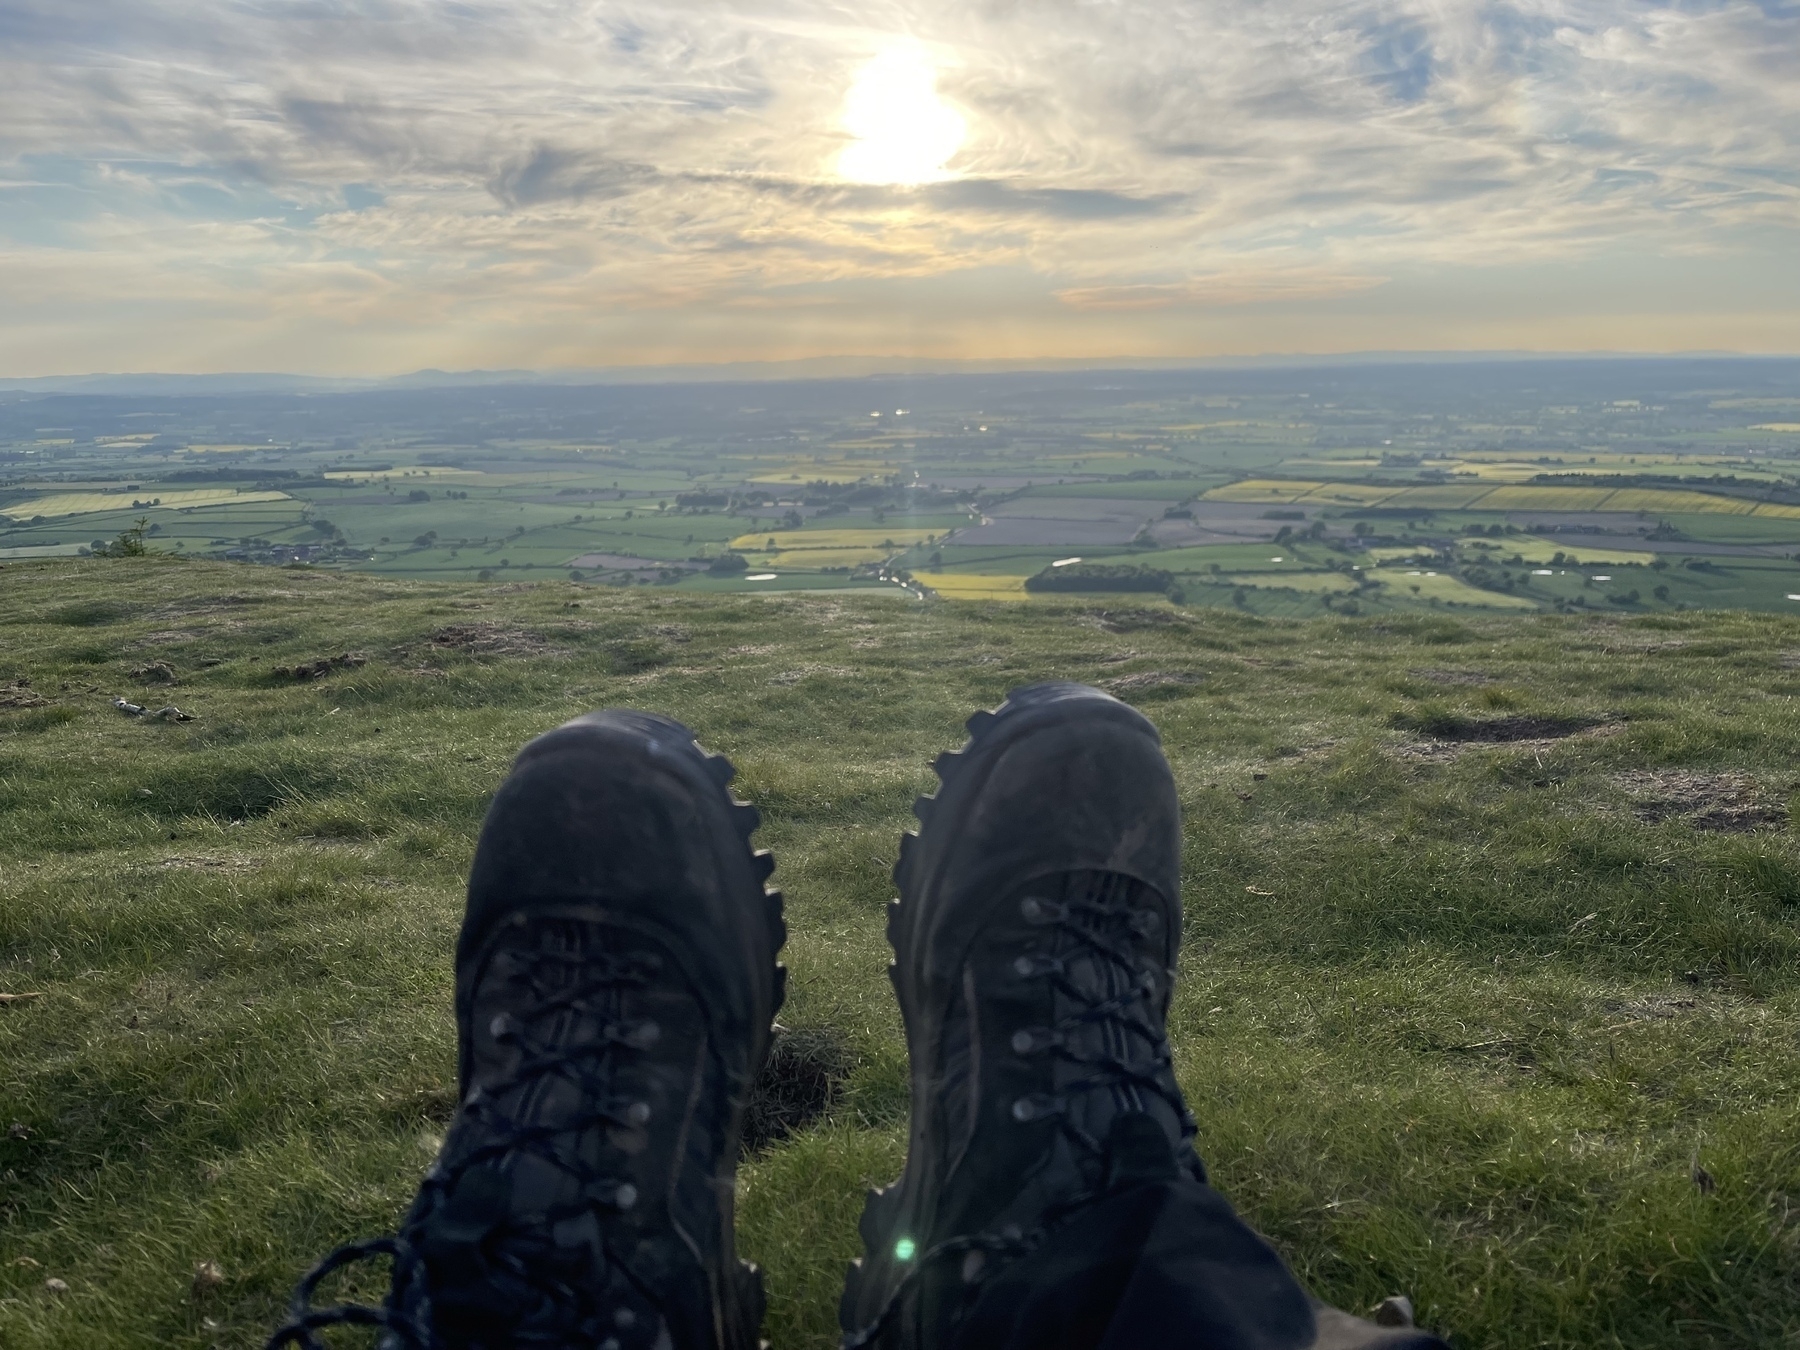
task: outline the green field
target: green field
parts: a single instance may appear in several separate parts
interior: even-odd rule
[[[1120,597],[1037,597],[1030,604],[920,603],[899,593],[707,594],[669,588],[446,582],[154,558],[0,562],[0,993],[37,995],[0,1005],[0,1345],[16,1350],[258,1345],[298,1272],[334,1242],[388,1228],[408,1200],[452,1107],[451,953],[464,874],[485,803],[522,740],[589,707],[630,703],[678,715],[739,766],[738,790],[761,807],[788,904],[789,1025],[838,1046],[850,1068],[841,1095],[811,1127],[748,1158],[741,1178],[741,1245],[768,1270],[771,1340],[783,1350],[832,1346],[836,1293],[865,1187],[897,1172],[907,1085],[882,933],[898,834],[969,711],[1046,676],[1095,681],[1142,705],[1164,731],[1186,816],[1185,939],[1171,1031],[1212,1177],[1326,1298],[1358,1311],[1401,1291],[1460,1349],[1763,1347],[1800,1344],[1800,863],[1788,807],[1800,778],[1800,619],[1759,613],[1396,613],[1290,621]],[[276,670],[348,651],[367,660],[308,682]],[[192,714],[182,723],[122,717],[113,695]],[[223,1284],[195,1293],[199,1263],[217,1262]]]
[[[1166,570],[1175,604],[1277,618],[1586,607],[1643,615],[1722,606],[1788,613],[1800,591],[1800,441],[1785,419],[1796,377],[1786,364],[1728,362],[1560,372],[1555,396],[1537,375],[1494,367],[1472,385],[1421,369],[1398,381],[1373,370],[1268,377],[1222,373],[1195,383],[1138,372],[1091,382],[1043,375],[896,386],[843,380],[737,387],[440,389],[369,405],[359,396],[172,402],[151,395],[0,399],[0,559],[76,554],[143,522],[157,546],[193,556],[451,582],[571,580],[696,592],[884,588],[914,572],[946,598],[980,603],[1069,557]],[[1562,576],[1556,555],[1614,580]],[[1418,557],[1417,576],[1392,576],[1395,557]],[[728,551],[747,566],[712,567]]]

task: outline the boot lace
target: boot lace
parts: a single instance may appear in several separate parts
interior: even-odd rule
[[[1101,873],[1083,878],[1062,900],[1027,894],[1018,909],[1026,923],[1060,937],[1052,951],[1020,954],[1012,963],[1012,972],[1022,980],[1045,979],[1064,999],[1069,1011],[1048,1025],[1022,1028],[1012,1036],[1012,1051],[1021,1056],[1045,1055],[1086,1072],[1055,1092],[1019,1096],[1011,1106],[1012,1119],[1022,1124],[1055,1117],[1062,1133],[1092,1160],[1105,1160],[1105,1145],[1073,1120],[1071,1108],[1078,1095],[1098,1091],[1108,1092],[1115,1113],[1144,1112],[1151,1097],[1165,1101],[1181,1123],[1183,1142],[1192,1138],[1197,1128],[1172,1080],[1172,1053],[1164,1031],[1157,970],[1131,944],[1131,938],[1154,938],[1163,924],[1157,912],[1131,904],[1142,884],[1124,875]],[[1079,980],[1070,972],[1085,956],[1092,978]]]
[[[487,1033],[517,1056],[513,1069],[499,1081],[473,1086],[461,1102],[452,1133],[480,1141],[432,1164],[408,1218],[395,1235],[341,1245],[323,1258],[296,1286],[286,1322],[270,1337],[265,1350],[326,1350],[317,1333],[344,1324],[380,1328],[383,1350],[441,1350],[446,1341],[435,1331],[428,1256],[433,1218],[456,1220],[452,1198],[464,1178],[477,1168],[531,1156],[573,1181],[573,1198],[526,1225],[503,1215],[457,1231],[475,1253],[479,1267],[457,1277],[463,1295],[485,1293],[484,1308],[520,1319],[505,1337],[508,1346],[565,1346],[572,1332],[607,1350],[621,1345],[609,1332],[638,1320],[629,1308],[599,1308],[594,1291],[559,1277],[555,1262],[544,1261],[557,1226],[601,1209],[622,1213],[637,1204],[637,1187],[581,1157],[580,1140],[598,1128],[640,1128],[650,1120],[650,1105],[615,1093],[612,1081],[622,1059],[653,1047],[661,1033],[654,1020],[626,1016],[628,996],[658,975],[662,963],[655,954],[597,955],[554,925],[535,951],[509,945],[495,956],[491,974],[512,984],[511,1010],[492,1017]],[[389,1294],[380,1307],[351,1303],[314,1308],[316,1290],[326,1278],[347,1266],[384,1257],[393,1261]],[[550,1079],[562,1079],[578,1089],[580,1105],[574,1113],[548,1125],[519,1118],[513,1104],[530,1103]],[[597,1032],[572,1045],[564,1038],[572,1020],[583,1020]]]
[[[1067,1011],[1048,1025],[1020,1028],[1010,1046],[1020,1056],[1044,1055],[1077,1067],[1082,1074],[1053,1092],[1016,1097],[1009,1114],[1020,1125],[1055,1117],[1060,1132],[1091,1160],[1095,1181],[1049,1207],[1031,1230],[1009,1225],[1000,1231],[948,1238],[919,1253],[873,1322],[841,1339],[842,1350],[860,1350],[878,1340],[894,1320],[910,1291],[932,1270],[950,1258],[962,1257],[965,1283],[972,1285],[998,1267],[988,1256],[1012,1260],[1038,1249],[1062,1219],[1107,1194],[1107,1146],[1073,1119],[1074,1099],[1091,1092],[1106,1091],[1116,1113],[1143,1112],[1150,1098],[1160,1098],[1176,1112],[1185,1145],[1198,1129],[1172,1079],[1172,1053],[1162,1026],[1163,1012],[1156,969],[1132,945],[1132,938],[1155,938],[1163,923],[1157,912],[1133,904],[1143,885],[1135,879],[1114,872],[1071,875],[1061,899],[1028,893],[1019,903],[1019,914],[1029,926],[1057,939],[1041,945],[1051,949],[1021,953],[1011,964],[1011,973],[1021,980],[1046,980],[1063,998]],[[1087,957],[1092,975],[1079,980],[1072,971]]]

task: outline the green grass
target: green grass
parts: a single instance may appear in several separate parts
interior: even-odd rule
[[[904,1059],[881,933],[898,833],[968,712],[1035,678],[1117,681],[1161,726],[1187,811],[1186,936],[1171,1030],[1213,1178],[1325,1298],[1358,1311],[1401,1291],[1459,1347],[1760,1347],[1800,1344],[1800,1112],[1800,856],[1784,814],[1800,760],[1800,620],[1765,614],[1421,614],[1291,621],[1090,596],[1010,605],[926,604],[884,594],[740,595],[415,581],[150,559],[7,562],[0,570],[0,685],[24,677],[49,706],[0,710],[0,992],[41,994],[0,1011],[0,1143],[0,1343],[8,1348],[257,1345],[303,1266],[336,1241],[388,1228],[409,1198],[452,1105],[451,954],[463,877],[485,802],[524,739],[590,706],[629,703],[677,714],[737,762],[789,900],[790,1026],[832,1030],[855,1058],[847,1094],[820,1125],[749,1160],[742,1174],[741,1243],[768,1270],[775,1346],[827,1347],[864,1186],[893,1177],[903,1156]],[[1702,830],[1654,784],[1741,790],[1746,775],[1767,812],[1760,832]],[[1559,739],[1422,743],[1417,727],[1463,736],[1508,716],[1595,729]],[[274,677],[274,667],[352,649],[369,661],[310,684]],[[433,644],[434,633],[485,624],[513,651],[487,656]],[[195,713],[189,724],[125,719],[109,706],[115,692]],[[200,1261],[220,1263],[224,1285],[196,1298],[190,1276]],[[181,683],[145,688],[129,671],[166,660]]]

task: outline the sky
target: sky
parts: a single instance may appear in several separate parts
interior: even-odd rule
[[[862,355],[1014,360],[1471,350],[1800,352],[1800,0],[1208,0],[858,0],[857,4],[586,0],[0,0],[0,378],[110,371],[260,371],[376,376],[421,368],[548,369]]]

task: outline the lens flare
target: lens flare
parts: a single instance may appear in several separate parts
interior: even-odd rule
[[[875,57],[863,66],[846,96],[842,116],[843,126],[855,139],[845,147],[838,160],[838,173],[845,179],[868,184],[913,185],[947,178],[943,166],[961,145],[966,129],[964,118],[941,98],[936,89],[936,68],[925,51],[912,47],[895,47]]]

